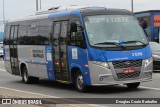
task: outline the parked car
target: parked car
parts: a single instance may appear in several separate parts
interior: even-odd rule
[[[0,57],[3,57],[3,42],[0,42]]]
[[[149,43],[152,51],[153,63],[153,71],[160,71],[160,44],[156,42],[151,42]]]

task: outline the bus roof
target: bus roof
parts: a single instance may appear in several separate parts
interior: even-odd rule
[[[127,10],[123,9],[114,9],[102,7],[84,7],[80,8],[71,10],[55,11],[57,12],[54,11],[49,13],[40,14],[29,16],[23,18],[10,21],[8,21],[8,23],[17,22],[29,20],[40,19],[48,18],[52,18],[57,17],[63,15],[63,16],[68,15],[70,15],[71,11],[73,13],[80,13],[85,16],[85,15],[89,15],[104,14],[112,14],[110,15],[114,14],[123,15],[129,14],[127,15],[132,15],[133,13]]]
[[[122,15],[126,14],[130,15],[128,14],[132,15],[133,13],[125,9],[121,9],[107,8],[102,7],[100,8],[89,8],[81,9],[82,16],[83,15],[89,15],[102,14],[107,14],[111,15],[115,14]]]
[[[87,8],[82,8],[68,11],[64,11],[57,13],[51,13],[49,14],[49,18],[52,18],[63,15],[64,16],[68,14],[68,16],[71,12],[74,13],[80,13],[84,16],[89,15],[98,15],[105,14],[114,15],[112,14],[116,15],[114,14],[119,15],[133,15],[133,13],[127,10],[123,9],[114,9],[102,7],[85,7]]]

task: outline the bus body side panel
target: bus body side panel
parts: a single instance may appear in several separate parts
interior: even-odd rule
[[[50,45],[46,45],[45,47],[46,61],[46,65],[48,77],[48,79],[53,80],[55,80],[54,70],[53,59],[52,60],[53,56],[52,57],[53,53],[52,46]]]
[[[87,54],[88,56],[87,49],[83,49],[75,46],[68,46],[68,60],[70,75],[71,73],[72,68],[76,68],[75,67],[80,69],[84,80],[84,84],[86,85],[90,85],[91,84],[90,81],[90,75],[88,65],[88,59]],[[86,76],[85,72],[89,72],[88,73]]]
[[[46,63],[45,47],[46,46],[36,45],[18,45],[18,52],[20,64],[25,63],[28,69],[29,76],[39,77],[44,78],[48,78]]]
[[[88,67],[88,48],[85,49],[77,47],[78,46],[68,46],[68,60],[70,75],[71,73],[72,68],[76,67],[80,69],[83,77],[84,85],[91,85],[90,71]],[[81,17],[81,12],[77,10],[78,11],[74,10],[76,11],[72,11],[71,14],[71,15],[75,15],[79,17],[80,21],[81,24],[84,25],[82,15]],[[84,28],[84,36],[86,44],[87,45],[88,45],[87,34],[86,36],[85,30]],[[88,73],[86,76],[85,72],[89,72]]]
[[[12,74],[11,66],[10,61],[10,56],[9,45],[4,45],[4,58],[5,68],[8,72]]]

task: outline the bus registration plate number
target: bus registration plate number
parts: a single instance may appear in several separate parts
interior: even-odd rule
[[[123,73],[126,74],[134,73],[135,71],[135,69],[133,68],[125,68],[124,70],[123,68]]]

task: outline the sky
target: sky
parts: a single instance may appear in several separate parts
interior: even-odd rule
[[[65,6],[74,5],[91,6],[105,6],[109,8],[115,8],[126,9],[131,10],[131,0],[41,0],[42,4],[42,10],[46,10],[49,8],[57,6]],[[36,0],[4,0],[5,8],[5,18],[6,20],[10,20],[19,18],[31,15],[34,15],[36,11]],[[160,10],[160,5],[159,0],[133,0],[134,2],[134,12],[142,11],[147,10]],[[0,23],[3,19],[3,0],[0,0]]]

